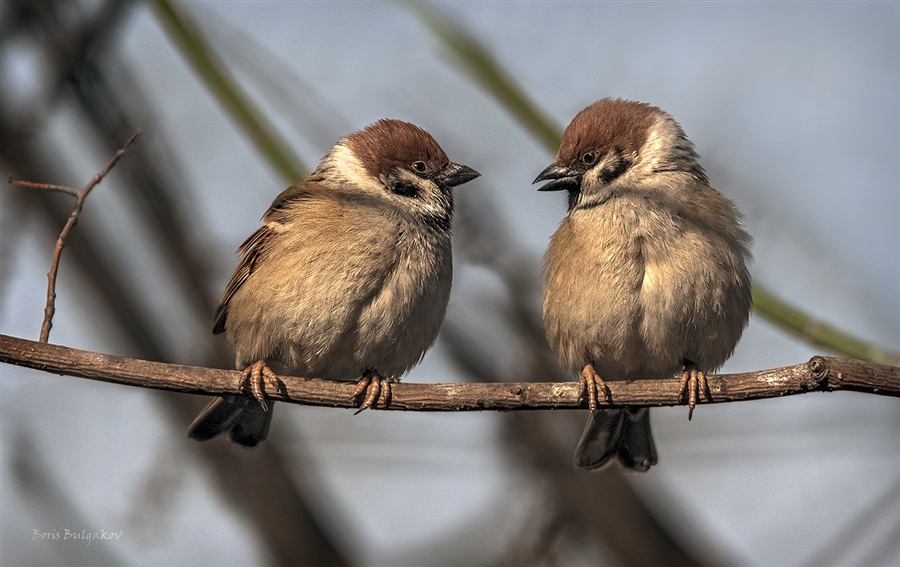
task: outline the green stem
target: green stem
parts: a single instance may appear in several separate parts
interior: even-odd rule
[[[159,19],[203,80],[227,111],[250,137],[260,152],[288,183],[294,183],[305,177],[304,168],[297,157],[293,155],[288,146],[243,92],[208,45],[193,22],[176,4],[167,0],[154,0],[153,4]]]
[[[774,324],[813,345],[843,355],[882,364],[900,365],[900,355],[870,344],[850,335],[827,323],[821,321],[780,299],[770,292],[754,284],[753,293],[753,305],[756,312]]]
[[[542,143],[554,154],[559,146],[562,131],[527,95],[504,71],[497,61],[469,35],[463,30],[441,18],[422,2],[405,4],[410,7],[430,30],[441,39],[450,53],[476,81],[489,91]]]

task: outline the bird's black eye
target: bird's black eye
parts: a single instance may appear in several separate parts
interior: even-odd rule
[[[412,167],[415,172],[420,173],[424,173],[427,169],[427,168],[426,164],[422,161],[416,161],[412,163]]]
[[[588,152],[583,155],[582,159],[585,164],[590,165],[594,164],[597,158],[597,154],[594,152]]]

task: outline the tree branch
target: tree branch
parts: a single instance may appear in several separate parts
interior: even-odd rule
[[[240,371],[176,365],[108,355],[37,342],[0,334],[0,362],[66,375],[133,386],[205,395],[252,395],[242,383]],[[848,390],[896,397],[900,397],[900,368],[844,358],[815,356],[807,363],[757,372],[709,376],[709,398],[701,395],[700,403],[720,403],[786,396],[814,391]],[[375,409],[425,411],[465,411],[587,408],[587,401],[581,399],[578,382],[394,384],[387,405],[380,399]],[[280,376],[277,391],[269,385],[267,399],[306,405],[355,408],[359,403],[352,398],[357,383],[285,376]],[[607,381],[612,401],[598,400],[599,407],[646,406],[672,406],[686,403],[681,399],[679,379]]]
[[[32,188],[62,192],[76,197],[76,202],[68,219],[59,235],[55,246],[50,269],[48,273],[48,287],[46,305],[40,335],[40,342],[47,343],[52,325],[52,319],[55,312],[56,282],[61,254],[70,231],[76,225],[86,199],[90,193],[106,176],[115,166],[129,147],[142,132],[139,128],[120,150],[119,149],[104,169],[93,176],[91,180],[82,190],[78,191],[64,186],[26,181],[9,178],[8,183]]]

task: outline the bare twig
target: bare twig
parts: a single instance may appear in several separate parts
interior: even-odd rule
[[[58,185],[21,180],[9,176],[8,181],[10,184],[39,189],[62,192],[77,197],[79,192],[80,191],[67,187]]]
[[[72,211],[57,240],[52,259],[50,271],[48,273],[48,284],[47,299],[40,334],[40,342],[47,343],[49,339],[49,333],[52,326],[52,319],[55,312],[56,280],[62,251],[69,233],[76,224],[87,197],[90,193],[105,177],[112,170],[128,148],[142,132],[139,128],[120,150],[119,149],[104,169],[95,175],[85,187],[79,191],[64,186],[26,181],[9,178],[9,183],[32,188],[62,192],[73,196],[77,199]]]
[[[206,395],[251,395],[248,389],[243,387],[240,371],[214,369],[170,364],[113,356],[31,341],[0,334],[0,361],[54,373],[140,387]],[[786,396],[814,391],[848,390],[900,397],[900,368],[849,359],[816,356],[804,364],[748,373],[708,376],[711,396],[701,399],[701,403],[719,403]],[[418,411],[458,411],[568,409],[587,408],[587,400],[582,400],[578,382],[392,384],[390,403],[386,407],[380,399],[375,409]],[[356,381],[335,381],[279,375],[278,388],[269,388],[265,394],[272,400],[308,405],[355,408]],[[598,405],[603,407],[684,405],[677,378],[607,382],[611,395],[610,400],[598,400]]]

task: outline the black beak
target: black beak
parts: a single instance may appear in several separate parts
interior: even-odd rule
[[[464,165],[451,162],[438,176],[436,180],[441,186],[454,187],[463,184],[480,176],[480,173]]]
[[[541,181],[552,180],[538,189],[538,191],[553,191],[566,190],[571,191],[579,189],[581,181],[581,174],[573,171],[566,167],[553,163],[542,171],[533,182],[533,184]]]

